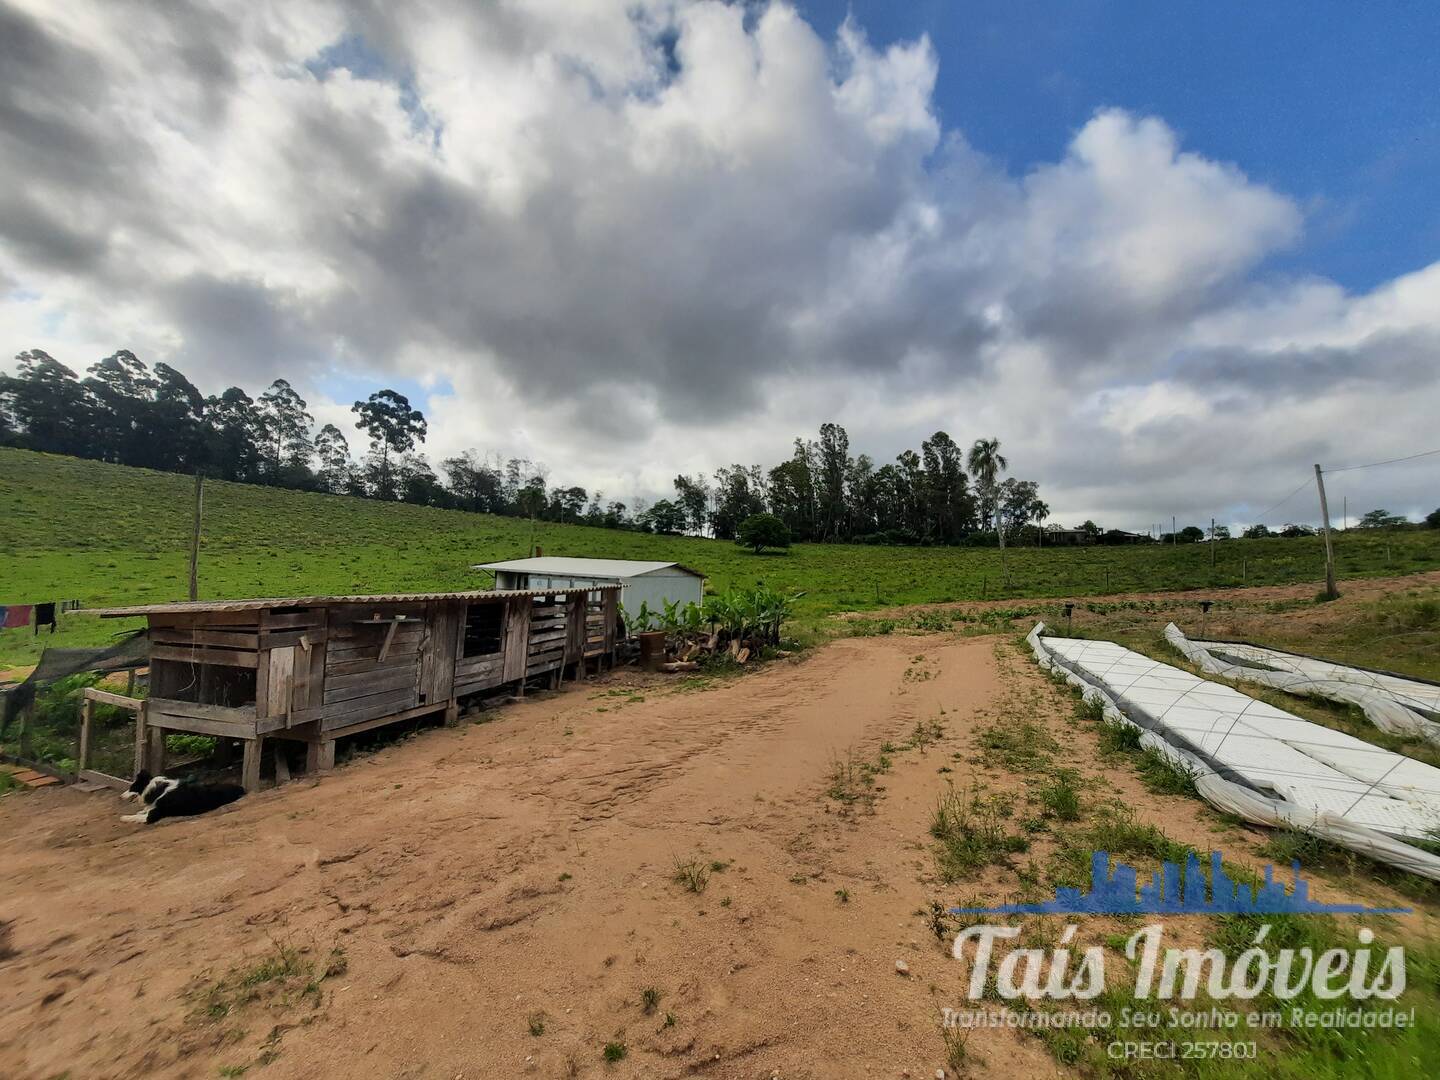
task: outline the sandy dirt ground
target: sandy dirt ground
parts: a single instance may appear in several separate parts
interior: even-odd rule
[[[922,911],[932,901],[1003,893],[1009,872],[994,867],[960,887],[939,884],[927,829],[938,796],[950,782],[1022,788],[1026,782],[976,758],[977,731],[1020,713],[1041,719],[1094,792],[1126,802],[1176,839],[1241,855],[1251,839],[1188,798],[1155,796],[1098,755],[1095,731],[1072,718],[1069,701],[1022,658],[1009,638],[935,636],[850,638],[728,683],[697,690],[623,674],[495,710],[487,723],[427,731],[316,778],[262,792],[211,816],[137,828],[118,819],[128,806],[112,795],[46,790],[0,799],[0,848],[6,883],[0,905],[0,1071],[15,1078],[246,1077],[689,1077],[739,1078],[934,1077],[945,1062],[938,1024],[941,1006],[961,1007],[963,972],[930,932]],[[872,805],[844,806],[826,794],[835,760],[902,743],[918,722],[943,726],[938,742],[895,751]],[[1033,1038],[978,1031],[970,1047],[971,1074],[1024,1078],[1068,1075]],[[269,958],[289,955],[309,974],[296,977],[239,984]],[[700,893],[674,881],[677,860],[716,865]],[[606,1043],[626,1048],[622,1061],[603,1060]]]

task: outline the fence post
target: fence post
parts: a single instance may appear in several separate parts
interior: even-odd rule
[[[77,771],[90,769],[90,756],[92,737],[93,701],[87,697],[82,700],[81,710],[80,740],[77,761]]]

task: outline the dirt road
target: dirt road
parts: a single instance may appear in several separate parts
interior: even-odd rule
[[[618,681],[592,683],[495,711],[493,721],[425,732],[325,775],[258,794],[212,816],[139,828],[118,821],[125,805],[113,796],[50,790],[0,799],[0,849],[5,867],[0,958],[0,1056],[7,1077],[57,1077],[499,1077],[932,1077],[945,1060],[936,1022],[942,1005],[959,1005],[961,976],[918,914],[930,901],[959,895],[937,883],[926,828],[944,784],[998,778],[973,759],[977,726],[1024,713],[1051,725],[1090,782],[1162,819],[1175,838],[1206,845],[1216,838],[1195,801],[1150,796],[1095,757],[1094,738],[1049,702],[1057,692],[994,638],[896,637],[849,639],[726,685],[684,693],[672,682],[637,690]],[[1063,1074],[1037,1041],[979,1032],[970,1053],[980,1071],[1001,1065],[1014,1080]],[[826,795],[836,758],[872,758],[895,743],[874,800],[847,805]],[[944,726],[938,742],[902,748],[917,722]],[[1004,886],[990,871],[963,887],[970,897]],[[677,862],[692,861],[700,892],[675,881]]]

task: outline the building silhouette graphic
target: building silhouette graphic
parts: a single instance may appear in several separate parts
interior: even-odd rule
[[[1407,914],[1410,908],[1372,908],[1357,904],[1324,904],[1310,898],[1308,881],[1301,876],[1299,861],[1292,864],[1293,879],[1288,888],[1285,882],[1275,880],[1273,865],[1266,865],[1263,884],[1259,888],[1231,879],[1224,870],[1221,852],[1210,852],[1208,882],[1197,854],[1191,852],[1183,868],[1178,863],[1166,862],[1142,884],[1135,868],[1117,860],[1112,873],[1108,851],[1093,851],[1091,858],[1091,878],[1089,891],[1067,886],[1056,887],[1054,898],[1043,902],[1006,904],[990,907],[949,909],[952,914],[1269,914],[1296,913],[1335,914]]]

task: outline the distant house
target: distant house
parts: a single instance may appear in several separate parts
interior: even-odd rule
[[[1104,532],[1099,542],[1106,545],[1118,545],[1148,543],[1152,538],[1148,535],[1115,529]]]
[[[664,602],[701,603],[705,576],[679,563],[605,559],[542,556],[475,565],[471,568],[493,573],[495,589],[566,589],[596,585],[620,585],[620,602],[629,613],[637,612],[643,602],[652,611],[660,611]]]
[[[1079,546],[1088,544],[1092,542],[1091,535],[1082,529],[1066,529],[1059,526],[1052,525],[1046,527],[1044,537],[1045,544],[1057,546]]]

